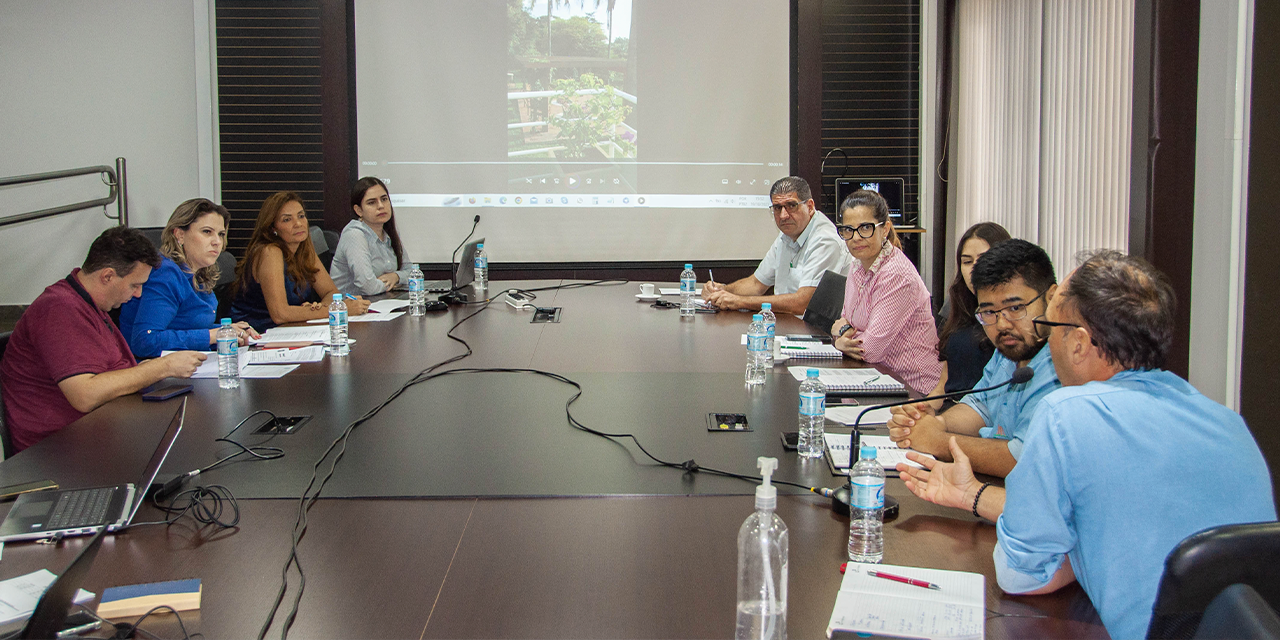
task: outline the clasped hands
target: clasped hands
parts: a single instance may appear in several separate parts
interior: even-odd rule
[[[865,353],[862,344],[862,340],[857,329],[850,327],[847,321],[842,318],[837,318],[830,331],[833,338],[833,346],[842,353],[856,360],[864,360]]]
[[[921,402],[890,408],[891,416],[886,425],[889,429],[891,440],[903,448],[913,449],[931,454],[945,460],[951,456],[948,444],[948,433],[944,419],[938,416],[933,406],[926,402]]]

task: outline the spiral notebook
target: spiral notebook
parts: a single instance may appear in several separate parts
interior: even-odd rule
[[[848,393],[872,395],[906,395],[907,391],[903,384],[889,376],[870,368],[858,369],[845,369],[819,368],[819,380],[826,386],[829,393]],[[803,381],[806,377],[806,372],[810,367],[792,366],[787,368],[796,380]]]
[[[831,345],[815,341],[791,341],[783,337],[777,337],[779,354],[795,359],[842,359],[844,354]]]
[[[985,576],[975,573],[883,564],[865,564],[850,562],[847,566],[827,630],[828,638],[842,632],[898,638],[959,639],[982,640],[985,636]],[[937,589],[925,588],[871,575],[872,572],[923,580],[936,585]]]
[[[876,459],[887,472],[896,472],[897,464],[902,463],[915,468],[924,468],[923,466],[907,458],[906,453],[913,450],[898,447],[887,435],[861,435],[860,446],[872,446],[877,450]],[[849,434],[824,433],[828,463],[834,475],[846,475],[850,466]],[[920,455],[933,459],[932,455],[916,451]]]

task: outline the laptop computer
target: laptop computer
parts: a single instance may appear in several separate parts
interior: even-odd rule
[[[19,633],[12,636],[21,639],[32,639],[55,638],[57,633],[65,629],[68,612],[95,559],[106,531],[100,528],[97,533],[71,563],[50,585],[38,601],[31,616]]]
[[[115,531],[129,524],[140,507],[149,488],[163,464],[183,426],[187,401],[184,397],[137,484],[126,484],[104,487],[28,493],[20,495],[0,526],[0,542],[43,539],[58,536],[68,536],[92,534],[104,528],[108,531]]]
[[[462,259],[455,265],[451,265],[455,268],[453,280],[439,280],[426,283],[424,290],[428,293],[447,293],[453,290],[461,288],[471,283],[474,279],[474,260],[478,245],[484,243],[484,237],[465,244],[462,250]]]
[[[828,270],[824,273],[809,303],[803,316],[803,320],[816,335],[830,336],[832,326],[841,315],[843,309],[846,280],[845,276]]]

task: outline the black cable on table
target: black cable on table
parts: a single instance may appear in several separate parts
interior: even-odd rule
[[[114,623],[100,616],[93,610],[82,604],[77,606],[86,613],[115,631],[113,635],[107,638],[112,639],[132,638],[134,632],[140,633],[157,640],[162,640],[160,636],[139,627],[145,620],[157,612],[166,610],[174,615],[181,631],[183,640],[191,640],[198,637],[203,638],[203,634],[198,632],[194,634],[188,632],[179,612],[168,605],[159,605],[146,612],[133,623]]]
[[[313,466],[313,473],[299,500],[290,551],[281,572],[281,585],[257,637],[263,640],[274,622],[287,592],[290,567],[296,567],[298,574],[298,587],[290,610],[281,625],[281,640],[285,639],[296,617],[307,581],[298,556],[298,547],[309,526],[307,515],[334,473],[338,463],[344,456],[351,433],[372,418],[412,386],[443,376],[468,373],[525,373],[547,377],[575,388],[575,392],[565,404],[567,421],[575,429],[613,440],[629,439],[650,459],[662,466],[679,469],[687,473],[705,473],[757,483],[763,480],[760,476],[740,474],[699,465],[692,459],[679,463],[664,460],[650,453],[634,434],[624,433],[614,434],[590,428],[576,419],[570,408],[583,394],[580,384],[560,374],[536,369],[501,368],[467,368],[438,371],[443,367],[465,359],[474,353],[468,342],[453,334],[461,325],[487,309],[495,298],[474,302],[483,306],[456,322],[445,336],[463,345],[465,352],[443,360],[424,369],[404,383],[384,400],[353,422],[332,442]],[[528,292],[625,283],[630,280],[614,278],[588,282],[574,283],[524,290]],[[773,478],[773,484],[791,486],[820,494],[818,488]],[[320,468],[336,449],[326,472],[320,478]]]

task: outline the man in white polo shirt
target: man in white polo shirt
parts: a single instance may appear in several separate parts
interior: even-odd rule
[[[725,285],[708,281],[702,291],[703,299],[722,309],[740,309],[759,310],[763,303],[771,303],[774,312],[803,315],[824,271],[831,270],[843,275],[848,272],[852,259],[832,222],[815,208],[809,185],[803,178],[792,176],[777,180],[771,187],[772,214],[780,233],[753,275]],[[771,286],[774,290],[772,295],[764,295]]]

